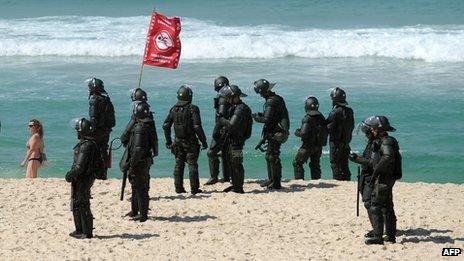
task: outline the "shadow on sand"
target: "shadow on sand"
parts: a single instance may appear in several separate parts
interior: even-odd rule
[[[209,219],[218,219],[216,218],[218,217],[209,215],[195,216],[179,216],[175,215],[177,216],[165,217],[159,216],[153,217],[149,217],[150,220],[162,221],[179,222],[198,222],[205,221]]]
[[[163,199],[170,200],[177,200],[194,199],[198,199],[207,198],[211,196],[209,195],[203,195],[208,193],[203,192],[195,195],[187,194],[179,194],[171,196],[167,196],[151,197],[150,200],[159,200]]]
[[[282,189],[278,190],[271,190],[264,188],[262,190],[256,189],[245,193],[259,194],[272,193],[276,192],[285,193],[290,193],[303,191],[307,189],[321,189],[337,187],[339,185],[330,183],[320,182],[321,183],[313,184],[311,183],[307,185],[297,184],[293,184],[287,187],[283,186],[282,185]]]
[[[115,238],[128,239],[139,240],[146,239],[154,237],[159,237],[159,235],[157,234],[148,233],[140,234],[132,234],[122,233],[124,234],[116,235],[96,235],[94,238],[105,240],[106,239],[111,239]]]
[[[444,230],[435,229],[413,228],[414,229],[400,230],[397,231],[397,236],[404,236],[407,238],[402,239],[401,243],[413,243],[428,242],[432,242],[438,244],[450,243],[453,244],[457,241],[464,241],[464,238],[453,238],[449,236],[445,235],[431,235],[434,234],[444,234],[449,233],[454,231],[448,229]]]

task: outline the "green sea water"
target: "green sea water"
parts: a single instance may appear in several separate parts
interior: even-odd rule
[[[398,131],[391,134],[398,139],[404,159],[404,181],[413,182],[464,183],[464,1],[362,1],[358,0],[346,1],[259,0],[253,1],[112,1],[14,1],[0,0],[0,119],[2,126],[0,137],[0,178],[23,178],[26,170],[19,168],[29,135],[27,125],[29,118],[39,118],[44,124],[49,166],[40,170],[39,177],[62,177],[72,165],[72,147],[76,144],[76,133],[69,123],[74,118],[88,115],[88,95],[85,79],[94,76],[103,79],[116,108],[117,126],[113,129],[112,138],[119,137],[130,116],[130,92],[136,85],[149,17],[153,7],[166,14],[180,16],[182,21],[182,52],[180,66],[176,70],[148,67],[144,70],[142,86],[148,92],[149,102],[153,108],[161,146],[160,153],[151,170],[152,177],[168,177],[172,175],[175,160],[164,145],[161,125],[169,109],[176,101],[176,91],[181,84],[193,85],[195,103],[200,107],[205,130],[210,138],[214,119],[212,82],[218,75],[226,75],[249,95],[245,100],[255,112],[262,110],[263,100],[250,89],[251,83],[262,77],[277,83],[275,91],[286,99],[291,119],[291,133],[297,128],[304,113],[304,99],[312,94],[319,98],[321,112],[327,116],[331,109],[329,90],[336,85],[347,90],[349,106],[354,108],[356,123],[373,114],[386,114]],[[259,140],[262,126],[254,123],[253,135],[245,147],[246,178],[266,178],[264,154],[253,150]],[[293,178],[293,158],[300,145],[300,140],[293,136],[282,147],[283,177]],[[323,179],[331,178],[327,147],[321,159]],[[362,152],[365,142],[364,135],[354,133],[351,149]],[[117,167],[122,150],[113,152],[113,167],[108,175],[114,178],[121,177]],[[200,177],[209,177],[206,151],[200,155]],[[357,167],[352,164],[353,179]]]
[[[398,130],[394,135],[399,141],[404,160],[404,181],[447,182],[462,183],[464,165],[462,132],[464,121],[462,110],[464,106],[461,81],[464,73],[454,67],[441,64],[375,58],[355,59],[309,59],[285,58],[271,61],[235,60],[196,61],[184,63],[178,70],[155,68],[146,68],[143,76],[142,87],[147,90],[154,113],[160,140],[160,154],[151,170],[151,175],[155,177],[171,177],[174,164],[173,156],[165,149],[161,125],[169,109],[176,101],[176,89],[183,83],[192,84],[194,92],[194,103],[200,107],[204,127],[209,137],[213,128],[214,112],[211,99],[215,96],[211,83],[217,75],[226,75],[249,95],[245,100],[255,112],[262,109],[263,100],[251,91],[249,87],[254,80],[263,77],[276,82],[275,91],[286,99],[291,118],[292,130],[297,128],[304,113],[304,99],[311,94],[317,96],[321,104],[320,109],[326,116],[330,110],[329,88],[339,84],[347,91],[349,104],[354,110],[357,123],[371,114],[386,114]],[[43,121],[45,126],[45,142],[50,161],[49,167],[40,170],[40,177],[58,177],[64,175],[72,163],[72,148],[76,142],[76,133],[68,124],[72,118],[88,115],[88,94],[84,80],[91,75],[96,75],[104,80],[108,91],[116,107],[117,125],[113,130],[112,137],[118,137],[129,119],[130,111],[130,91],[136,83],[140,60],[133,58],[73,58],[72,62],[58,58],[0,58],[3,68],[0,77],[8,80],[3,82],[1,87],[1,102],[2,132],[0,138],[1,177],[22,177],[25,172],[18,167],[23,155],[25,143],[28,137],[27,128],[28,119],[35,117]],[[266,177],[264,156],[253,149],[259,140],[262,126],[254,123],[253,135],[245,147],[246,178],[262,178]],[[301,143],[294,135],[282,148],[283,178],[293,178],[292,159]],[[366,138],[355,133],[351,148],[356,151],[362,151]],[[206,153],[202,152],[200,159],[200,176],[209,177]],[[322,159],[323,178],[331,178],[326,147]],[[120,173],[116,167],[110,170],[110,177],[119,177]],[[123,151],[114,151],[113,161],[117,163]],[[356,167],[352,163],[353,176]]]

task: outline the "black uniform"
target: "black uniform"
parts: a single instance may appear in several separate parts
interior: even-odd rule
[[[260,123],[264,123],[262,136],[266,139],[267,145],[266,157],[269,182],[265,183],[271,185],[272,188],[279,189],[281,188],[282,167],[280,157],[280,148],[283,141],[279,141],[277,134],[279,135],[285,133],[288,138],[289,120],[288,112],[284,101],[282,97],[272,92],[266,99],[264,107],[264,113],[254,116],[255,120]]]
[[[150,117],[143,120],[137,120],[133,128],[128,146],[129,166],[129,181],[132,187],[131,206],[131,213],[134,214],[140,212],[140,222],[147,220],[147,216],[149,203],[149,191],[150,179],[149,170],[153,162],[152,156],[153,157],[158,155],[158,140],[154,122]]]
[[[187,162],[189,169],[189,175],[191,191],[194,194],[199,192],[199,185],[198,160],[200,149],[199,140],[204,148],[207,148],[207,143],[205,134],[201,122],[200,111],[198,107],[189,103],[178,102],[175,106],[172,107],[164,122],[163,127],[167,146],[171,148],[176,160],[174,172],[174,181],[177,194],[178,193],[186,192],[183,186],[183,174],[185,166],[185,162]],[[172,143],[171,132],[171,128],[174,124],[175,139]]]
[[[349,143],[350,144],[354,127],[353,110],[346,106],[336,104],[327,119],[327,125],[329,132],[330,160],[334,180],[351,180],[351,173],[349,169],[348,160],[350,149]]]
[[[232,185],[234,192],[243,193],[244,176],[243,159],[243,147],[246,140],[250,138],[252,130],[252,126],[253,120],[251,114],[251,110],[245,103],[241,102],[231,107],[229,120],[223,119],[220,120],[220,125],[226,128],[228,135],[229,144],[228,153],[230,156]]]
[[[322,152],[323,142],[320,137],[321,133],[320,127],[325,128],[326,121],[323,115],[318,111],[311,111],[302,118],[301,128],[295,132],[296,136],[300,137],[303,143],[297,153],[293,162],[295,179],[304,179],[304,171],[303,164],[310,160],[311,179],[321,179],[320,159]]]
[[[373,163],[374,164],[379,161],[379,157],[380,139],[369,139],[367,144],[363,152],[362,157],[356,157],[353,161],[361,165],[361,172],[360,179],[358,184],[364,205],[368,213],[369,214],[370,209],[371,205],[371,200],[373,189],[373,184],[372,179],[374,171]],[[368,214],[370,222],[372,223],[371,215]]]
[[[89,99],[89,119],[94,129],[93,135],[101,154],[102,158],[106,160],[108,156],[108,144],[110,136],[111,131],[113,126],[108,126],[107,111],[111,102],[110,97],[99,94],[92,94]]]
[[[221,118],[227,118],[230,105],[225,98],[218,94],[214,101],[214,107],[216,111],[216,123],[213,132],[212,140],[210,148],[207,153],[209,161],[210,174],[212,179],[217,179],[219,175],[219,153],[221,153],[222,165],[222,170],[225,183],[226,182],[230,181],[230,161],[228,151],[229,144],[227,142],[225,130],[218,123]],[[227,86],[222,88],[229,87]]]
[[[70,171],[66,175],[66,181],[71,182],[71,196],[72,210],[76,231],[72,233],[74,236],[82,234],[83,237],[91,238],[93,229],[93,216],[90,209],[91,188],[94,182],[95,178],[92,167],[92,164],[95,157],[99,152],[94,141],[87,138],[82,138],[77,145],[73,148],[74,154],[74,160]]]
[[[383,235],[384,223],[385,225],[385,232],[390,241],[395,241],[396,233],[396,216],[394,210],[392,190],[396,180],[401,176],[401,157],[399,153],[399,148],[398,143],[395,138],[388,135],[380,138],[380,148],[378,152],[378,161],[374,162],[373,177],[371,181],[373,189],[371,200],[371,205],[369,211],[371,221],[373,226],[374,234],[374,238],[381,239]]]

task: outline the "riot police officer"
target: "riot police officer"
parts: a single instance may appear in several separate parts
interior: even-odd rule
[[[176,193],[184,193],[186,192],[183,186],[183,174],[186,162],[188,164],[191,193],[196,194],[202,192],[199,188],[198,158],[200,150],[200,146],[199,142],[201,142],[201,149],[207,149],[208,147],[205,134],[202,126],[199,108],[191,103],[192,101],[193,93],[190,87],[182,85],[177,92],[177,97],[178,101],[170,110],[163,124],[163,128],[166,140],[166,147],[171,150],[175,156],[176,162],[174,170],[174,181]],[[175,141],[172,141],[171,132],[171,128],[174,124]]]
[[[71,183],[71,205],[75,227],[75,231],[69,235],[76,238],[93,238],[93,216],[90,207],[90,200],[91,188],[95,179],[95,172],[100,170],[94,169],[94,162],[99,152],[96,144],[92,136],[93,134],[93,128],[90,122],[87,119],[83,118],[77,121],[75,125],[77,132],[79,141],[77,145],[73,148],[74,152],[74,160],[71,169],[65,176],[66,181]]]
[[[262,134],[262,139],[256,148],[260,149],[262,145],[267,144],[266,157],[268,176],[268,180],[260,185],[269,189],[281,189],[281,183],[282,167],[280,157],[280,147],[288,138],[288,132],[290,125],[288,112],[283,98],[271,90],[275,85],[275,83],[271,83],[265,79],[261,79],[254,82],[254,88],[255,92],[265,99],[264,112],[256,113],[252,114],[254,120],[259,123],[264,123]]]
[[[331,167],[334,179],[339,180],[351,180],[351,174],[348,163],[348,158],[350,151],[350,144],[354,127],[354,121],[353,110],[347,106],[345,91],[337,87],[331,91],[330,95],[333,105],[333,109],[327,119],[327,125],[329,132],[330,158]]]
[[[376,156],[370,158],[373,168],[373,173],[369,185],[372,191],[371,198],[371,203],[368,211],[373,229],[373,236],[366,239],[365,244],[383,244],[385,240],[386,242],[396,243],[396,218],[393,201],[393,187],[397,179],[402,178],[402,168],[401,163],[402,161],[397,140],[387,134],[397,130],[391,126],[387,117],[383,116],[375,116],[367,119],[364,123],[366,129],[371,132],[372,138],[379,140],[379,146]],[[363,163],[370,160],[353,153],[350,157],[353,161]],[[386,237],[382,238],[385,226]]]
[[[131,135],[128,147],[129,163],[128,177],[132,187],[131,206],[131,211],[127,214],[140,222],[144,222],[147,220],[147,216],[149,204],[149,193],[150,177],[149,172],[150,168],[153,163],[153,157],[158,156],[158,139],[154,122],[151,116],[150,107],[144,101],[136,105],[134,109],[134,114],[136,122],[131,133]]]
[[[108,94],[104,88],[104,84],[102,80],[96,78],[92,78],[88,84],[89,92],[89,119],[93,127],[94,131],[93,130],[94,139],[100,151],[101,156],[105,161],[108,157],[108,145],[110,134],[112,129],[115,125],[115,121],[114,108]],[[106,168],[102,177],[96,177],[102,179],[106,179],[107,177]]]
[[[251,114],[251,110],[240,98],[248,96],[243,93],[237,85],[231,85],[221,89],[220,94],[227,100],[231,107],[228,119],[220,118],[218,123],[226,128],[229,146],[228,151],[231,164],[231,172],[232,186],[225,189],[224,191],[227,192],[232,190],[237,193],[244,193],[243,187],[244,181],[243,154],[243,147],[246,140],[251,137],[253,120]]]
[[[132,91],[131,96],[132,103],[133,107],[132,108],[132,112],[134,112],[137,105],[142,102],[147,103],[148,99],[147,93],[143,90],[141,88],[137,88]],[[131,118],[126,127],[120,138],[121,139],[121,143],[126,147],[128,143],[130,138],[131,132],[136,122],[136,119],[135,114],[132,113]],[[153,116],[151,112],[150,111],[150,116],[153,120]]]
[[[214,90],[218,93],[216,98],[214,98],[214,107],[216,111],[216,123],[213,130],[211,146],[210,147],[207,154],[208,156],[210,173],[211,177],[204,185],[210,185],[214,184],[218,182],[230,182],[230,165],[227,150],[228,152],[228,147],[225,130],[218,125],[218,121],[222,118],[226,118],[230,106],[226,99],[220,95],[220,90],[229,86],[229,81],[225,76],[221,76],[216,78],[214,82]],[[221,157],[223,179],[219,180],[218,178],[219,174],[219,153]]]
[[[305,100],[305,108],[306,114],[303,118],[301,127],[295,131],[295,135],[301,138],[303,143],[297,153],[293,162],[295,179],[304,179],[304,171],[303,164],[310,160],[311,179],[315,180],[321,178],[320,159],[322,152],[322,147],[326,145],[327,141],[327,133],[326,120],[322,114],[318,111],[319,103],[316,97],[310,96]]]
[[[349,159],[361,165],[361,171],[359,179],[358,188],[361,194],[364,205],[368,213],[369,220],[372,226],[371,214],[369,216],[369,210],[371,206],[371,198],[373,190],[372,181],[372,177],[374,170],[373,164],[378,161],[378,151],[380,147],[380,140],[372,134],[371,124],[375,123],[377,116],[370,116],[361,122],[358,126],[358,130],[364,133],[367,139],[367,143],[362,155],[361,157],[354,153],[351,153]],[[373,237],[374,235],[373,229],[364,236],[367,237]]]

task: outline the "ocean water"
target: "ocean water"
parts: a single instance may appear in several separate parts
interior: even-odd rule
[[[404,181],[444,182],[463,183],[464,171],[464,1],[345,1],[197,1],[157,1],[156,6],[164,14],[181,16],[182,22],[182,55],[178,70],[148,67],[144,70],[142,86],[148,92],[149,102],[153,108],[160,141],[160,154],[151,170],[152,177],[171,177],[174,163],[173,156],[165,149],[161,125],[169,109],[175,102],[177,88],[184,82],[193,86],[195,104],[199,105],[205,130],[210,137],[214,119],[212,81],[219,75],[225,75],[250,95],[244,100],[256,111],[261,111],[263,100],[250,89],[252,81],[262,78],[278,83],[274,90],[286,99],[293,130],[297,128],[304,113],[304,99],[312,94],[319,98],[321,111],[326,115],[331,111],[329,89],[339,85],[347,91],[349,104],[354,110],[357,123],[373,113],[387,115],[398,131],[392,134],[399,140],[404,160]],[[72,163],[72,148],[76,142],[76,133],[69,123],[72,118],[88,115],[88,95],[85,80],[93,75],[103,79],[116,108],[117,124],[111,137],[119,137],[130,116],[130,90],[136,86],[145,36],[153,3],[149,1],[126,2],[122,1],[4,1],[0,1],[0,117],[3,126],[0,135],[0,177],[23,178],[25,170],[19,167],[28,137],[27,123],[30,118],[39,118],[45,124],[45,141],[50,165],[40,170],[40,177],[59,177],[64,175]],[[252,137],[247,143],[245,150],[246,178],[266,178],[264,155],[253,148],[259,140],[262,126],[255,123]],[[301,142],[293,135],[282,148],[283,178],[293,178],[292,160]],[[363,135],[355,133],[351,148],[362,152],[365,142]],[[200,177],[209,177],[206,151],[200,156]],[[323,178],[331,178],[327,147],[322,158]],[[113,166],[109,177],[120,177],[117,166],[122,150],[113,152]],[[352,171],[355,178],[356,165],[352,164]]]

